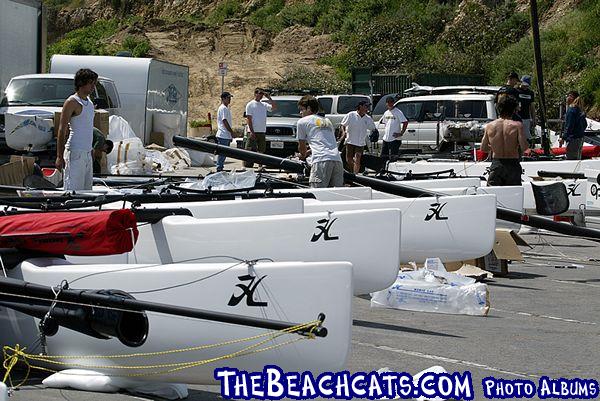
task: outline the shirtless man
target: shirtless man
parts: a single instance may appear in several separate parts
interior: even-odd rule
[[[481,150],[489,153],[492,159],[488,181],[488,186],[500,186],[521,185],[521,175],[522,171],[520,163],[521,154],[528,149],[528,143],[524,131],[522,122],[512,120],[512,116],[518,106],[518,102],[516,98],[510,95],[503,94],[499,96],[497,105],[500,116],[497,120],[487,124],[481,146]]]

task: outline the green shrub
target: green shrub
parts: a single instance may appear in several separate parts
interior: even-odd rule
[[[69,32],[60,40],[48,46],[47,53],[49,58],[54,54],[96,55],[105,55],[112,51],[112,48],[103,41],[118,32],[119,26],[118,20],[103,20],[94,22],[92,25]]]
[[[240,0],[226,0],[219,3],[212,12],[209,13],[205,20],[206,23],[210,25],[217,25],[222,24],[225,20],[239,15],[242,10],[242,5]]]
[[[190,128],[196,128],[209,126],[210,128],[211,124],[207,119],[194,119],[189,121]]]
[[[149,41],[143,37],[142,38],[130,35],[124,39],[122,46],[123,50],[131,51],[133,57],[143,57],[147,56],[151,48]]]
[[[348,93],[351,88],[348,81],[342,80],[333,73],[325,72],[321,69],[313,69],[305,67],[293,67],[284,72],[281,79],[270,82],[271,87],[278,90],[295,90],[293,91],[307,90],[322,91],[328,93]]]
[[[278,32],[283,29],[281,21],[276,15],[285,7],[285,0],[266,0],[261,7],[252,12],[249,17],[249,21],[254,24],[261,27],[266,30],[273,32]]]

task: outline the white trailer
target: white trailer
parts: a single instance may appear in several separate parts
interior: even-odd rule
[[[12,76],[43,72],[45,59],[46,30],[44,14],[41,0],[1,0],[0,5],[0,91],[4,90]]]
[[[152,131],[165,133],[165,146],[172,147],[172,135],[182,135],[186,137],[187,127],[189,73],[189,67],[151,58],[141,58],[110,56],[95,56],[53,55],[51,59],[50,72],[55,73],[74,73],[81,68],[89,68],[102,76],[112,79],[116,84],[121,102],[121,116],[127,120],[135,133],[145,144],[149,144]]]

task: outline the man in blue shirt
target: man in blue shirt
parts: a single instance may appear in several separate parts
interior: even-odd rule
[[[583,102],[577,91],[570,91],[567,95],[567,112],[565,116],[565,120],[563,132],[559,141],[561,148],[565,141],[567,142],[566,153],[566,158],[569,160],[580,160],[582,155],[582,150],[585,132],[587,126],[587,122],[585,113],[583,110]]]

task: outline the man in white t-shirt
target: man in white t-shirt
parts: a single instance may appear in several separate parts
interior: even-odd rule
[[[406,130],[408,123],[408,121],[402,112],[394,106],[395,101],[393,97],[390,96],[386,98],[386,103],[387,109],[383,115],[382,120],[385,124],[385,132],[383,138],[383,143],[381,152],[381,156],[389,159],[393,156],[398,156],[402,136]]]
[[[217,126],[218,128],[216,136],[219,145],[229,146],[233,138],[232,119],[231,112],[228,105],[230,104],[232,95],[228,92],[223,92],[220,97],[221,99],[221,104],[218,109],[217,116]],[[224,164],[226,157],[222,155],[218,155],[217,160],[217,172],[224,170]]]
[[[273,101],[269,93],[260,88],[256,88],[254,92],[254,99],[247,103],[245,111],[245,115],[247,120],[248,135],[248,139],[246,142],[246,149],[261,153],[265,153],[266,149],[266,141],[265,137],[266,133],[266,128],[267,112],[276,109],[276,102]],[[262,102],[263,96],[266,96],[267,100]]]
[[[315,97],[307,95],[302,97],[298,103],[299,108],[302,118],[297,121],[298,147],[302,159],[306,159],[310,153],[311,157],[311,170],[309,180],[310,186],[314,188],[335,187],[342,187],[344,182],[342,161],[337,146],[334,127],[330,120],[316,114],[319,109],[319,103]],[[310,151],[307,146],[307,142],[310,147]]]
[[[368,101],[360,101],[357,106],[357,111],[352,111],[345,115],[341,123],[342,136],[340,140],[346,137],[346,161],[350,171],[357,173],[360,171],[361,159],[366,143],[366,138],[371,131],[376,129],[373,119],[367,113],[370,105]]]

